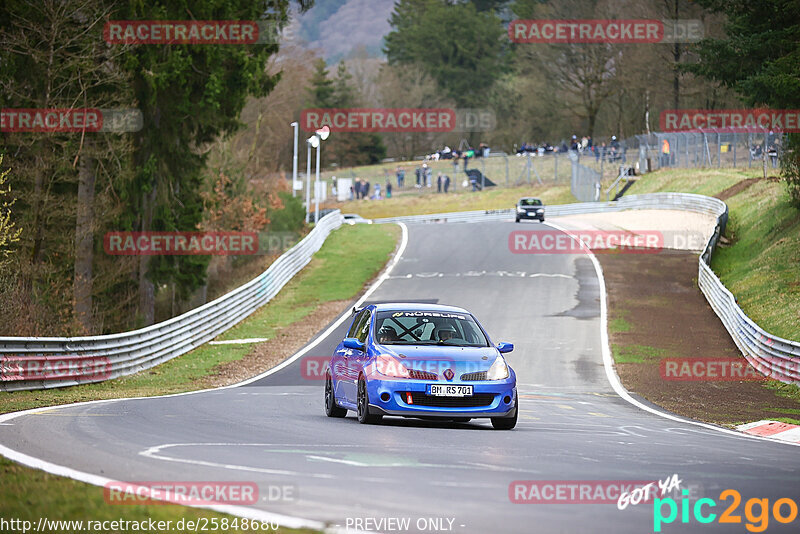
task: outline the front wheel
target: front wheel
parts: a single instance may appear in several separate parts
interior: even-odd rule
[[[346,416],[347,410],[339,406],[336,402],[333,390],[331,377],[326,375],[325,392],[325,412],[328,417],[337,418],[342,418]]]
[[[369,399],[366,385],[366,381],[363,376],[359,378],[357,397],[357,417],[360,424],[375,424],[381,422],[382,416],[369,413]]]
[[[520,222],[520,218],[518,217],[516,217],[515,220],[516,223],[519,223]]]
[[[494,429],[499,430],[509,430],[513,429],[516,425],[518,417],[519,409],[517,397],[515,394],[515,406],[514,415],[510,417],[505,417],[491,418],[491,422]]]

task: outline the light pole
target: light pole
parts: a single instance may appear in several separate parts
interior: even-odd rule
[[[312,145],[316,139],[317,144],[319,139],[315,135],[307,139],[307,155],[306,178],[306,223],[310,222],[310,184],[311,162],[311,153]]]
[[[330,128],[327,126],[324,127],[316,131],[315,135],[318,139],[316,149],[316,167],[315,190],[315,224],[319,218],[319,188],[320,166],[320,158],[321,142],[327,139],[330,134]]]
[[[291,125],[294,129],[293,169],[292,182],[292,192],[294,198],[296,195],[295,185],[297,180],[298,170],[298,129],[299,125],[296,121],[291,123]]]

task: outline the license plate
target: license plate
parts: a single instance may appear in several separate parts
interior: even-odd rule
[[[457,397],[473,396],[473,386],[469,385],[428,385],[428,394],[432,396]]]

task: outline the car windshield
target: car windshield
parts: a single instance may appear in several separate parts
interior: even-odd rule
[[[520,205],[523,206],[541,206],[543,202],[539,199],[523,199],[521,200],[520,201]]]
[[[389,345],[441,345],[467,347],[482,347],[489,346],[489,342],[473,317],[465,313],[426,311],[387,311],[377,313],[375,328],[375,338],[379,343]]]

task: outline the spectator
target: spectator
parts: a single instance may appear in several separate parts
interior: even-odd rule
[[[609,161],[612,162],[617,161],[621,159],[620,150],[620,145],[618,141],[616,136],[612,136],[610,145],[610,150]]]
[[[387,180],[385,185],[386,189],[386,197],[387,199],[392,198],[392,186],[391,181]]]
[[[442,191],[443,180],[443,176],[441,172],[439,172],[437,178],[437,193],[441,193]]]
[[[768,155],[770,159],[771,163],[773,169],[777,167],[778,157],[778,150],[775,144],[771,144],[768,148]]]
[[[349,200],[353,201],[355,194],[355,189],[353,185],[351,183],[350,187],[349,196]]]
[[[374,187],[374,199],[379,200],[381,199],[381,187],[380,183],[376,183]]]
[[[362,194],[362,198],[369,198],[370,183],[368,180],[364,182]]]
[[[667,138],[663,138],[661,145],[661,167],[668,167],[670,163],[670,144]]]
[[[334,180],[332,183],[331,191],[332,197],[333,195],[334,200],[338,200],[337,195],[337,188],[336,183]]]
[[[354,183],[355,195],[356,200],[361,199],[362,191],[362,185],[361,180],[360,178],[356,178]]]
[[[423,170],[420,166],[415,169],[416,183],[416,188],[420,188],[421,186],[421,179]]]
[[[424,171],[425,183],[426,187],[430,188],[432,185],[432,169],[426,165],[424,165]]]
[[[446,175],[444,178],[444,192],[447,193],[450,185],[450,177]]]
[[[464,163],[463,162],[464,171],[466,172],[468,165],[468,159],[474,155],[474,151],[470,148],[468,150],[463,153],[463,157]]]

